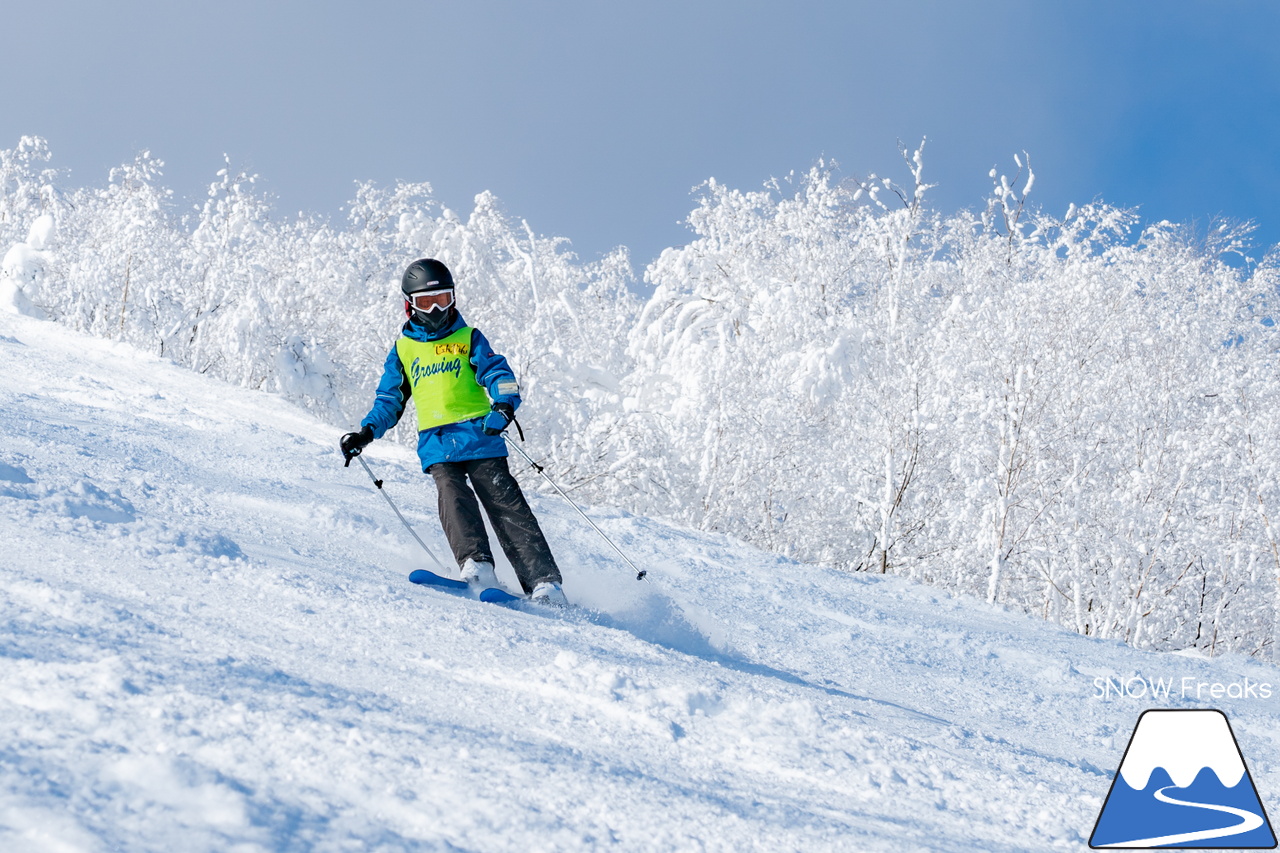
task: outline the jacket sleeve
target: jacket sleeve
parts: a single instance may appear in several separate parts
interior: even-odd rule
[[[396,347],[394,343],[384,364],[384,372],[378,387],[372,408],[362,421],[362,425],[369,425],[372,429],[375,438],[381,438],[386,432],[397,424],[404,412],[411,393],[411,386],[408,377],[405,373]]]
[[[493,403],[508,403],[516,410],[521,403],[518,383],[505,357],[496,353],[482,332],[473,328],[472,335],[470,361],[476,372],[476,380],[487,392]]]

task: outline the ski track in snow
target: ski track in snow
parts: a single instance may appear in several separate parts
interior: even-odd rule
[[[1190,675],[1204,681],[1280,681],[1276,669],[1252,661],[1151,654],[1088,638],[904,581],[802,566],[725,538],[597,507],[588,512],[650,575],[641,583],[554,495],[531,494],[578,609],[562,613],[499,608],[411,585],[405,575],[425,560],[358,467],[342,468],[335,431],[274,396],[224,386],[147,355],[24,317],[0,315],[0,398],[5,424],[0,471],[0,849],[16,851],[571,850],[1083,850],[1134,722],[1151,700],[1096,700],[1095,675]],[[434,490],[408,450],[380,441],[365,456],[430,547],[448,553],[434,518]],[[1277,699],[1221,702],[1236,727],[1265,803],[1280,753]]]

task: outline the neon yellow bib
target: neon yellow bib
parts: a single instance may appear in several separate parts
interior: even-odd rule
[[[484,388],[477,383],[475,370],[469,361],[472,327],[464,327],[446,338],[422,343],[404,335],[397,340],[396,348],[406,375],[410,381],[420,431],[447,424],[456,423],[484,415],[490,411],[490,402]]]

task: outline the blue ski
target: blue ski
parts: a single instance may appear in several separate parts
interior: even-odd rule
[[[444,577],[427,570],[419,569],[410,573],[409,580],[416,584],[432,586],[457,594],[472,597],[477,597],[482,602],[500,604],[508,604],[525,601],[525,597],[515,595],[498,588],[486,588],[482,590],[475,596],[471,587],[464,581]]]

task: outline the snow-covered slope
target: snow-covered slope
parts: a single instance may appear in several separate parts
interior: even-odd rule
[[[1145,707],[1220,707],[1228,713],[1266,805],[1280,792],[1280,671],[1251,661],[1148,654],[1062,632],[1047,625],[887,577],[855,576],[792,563],[728,539],[595,508],[590,513],[651,574],[640,583],[557,498],[532,496],[579,608],[566,613],[508,610],[409,585],[404,576],[425,560],[357,466],[342,468],[334,431],[271,396],[227,387],[143,354],[27,318],[0,314],[0,850],[20,851],[489,850],[1082,850],[1138,715]],[[447,552],[433,516],[434,492],[408,452],[382,441],[365,456],[433,550]],[[1098,678],[1173,679],[1170,699],[1099,697]],[[1238,685],[1246,678],[1273,690],[1197,702],[1194,684]]]

